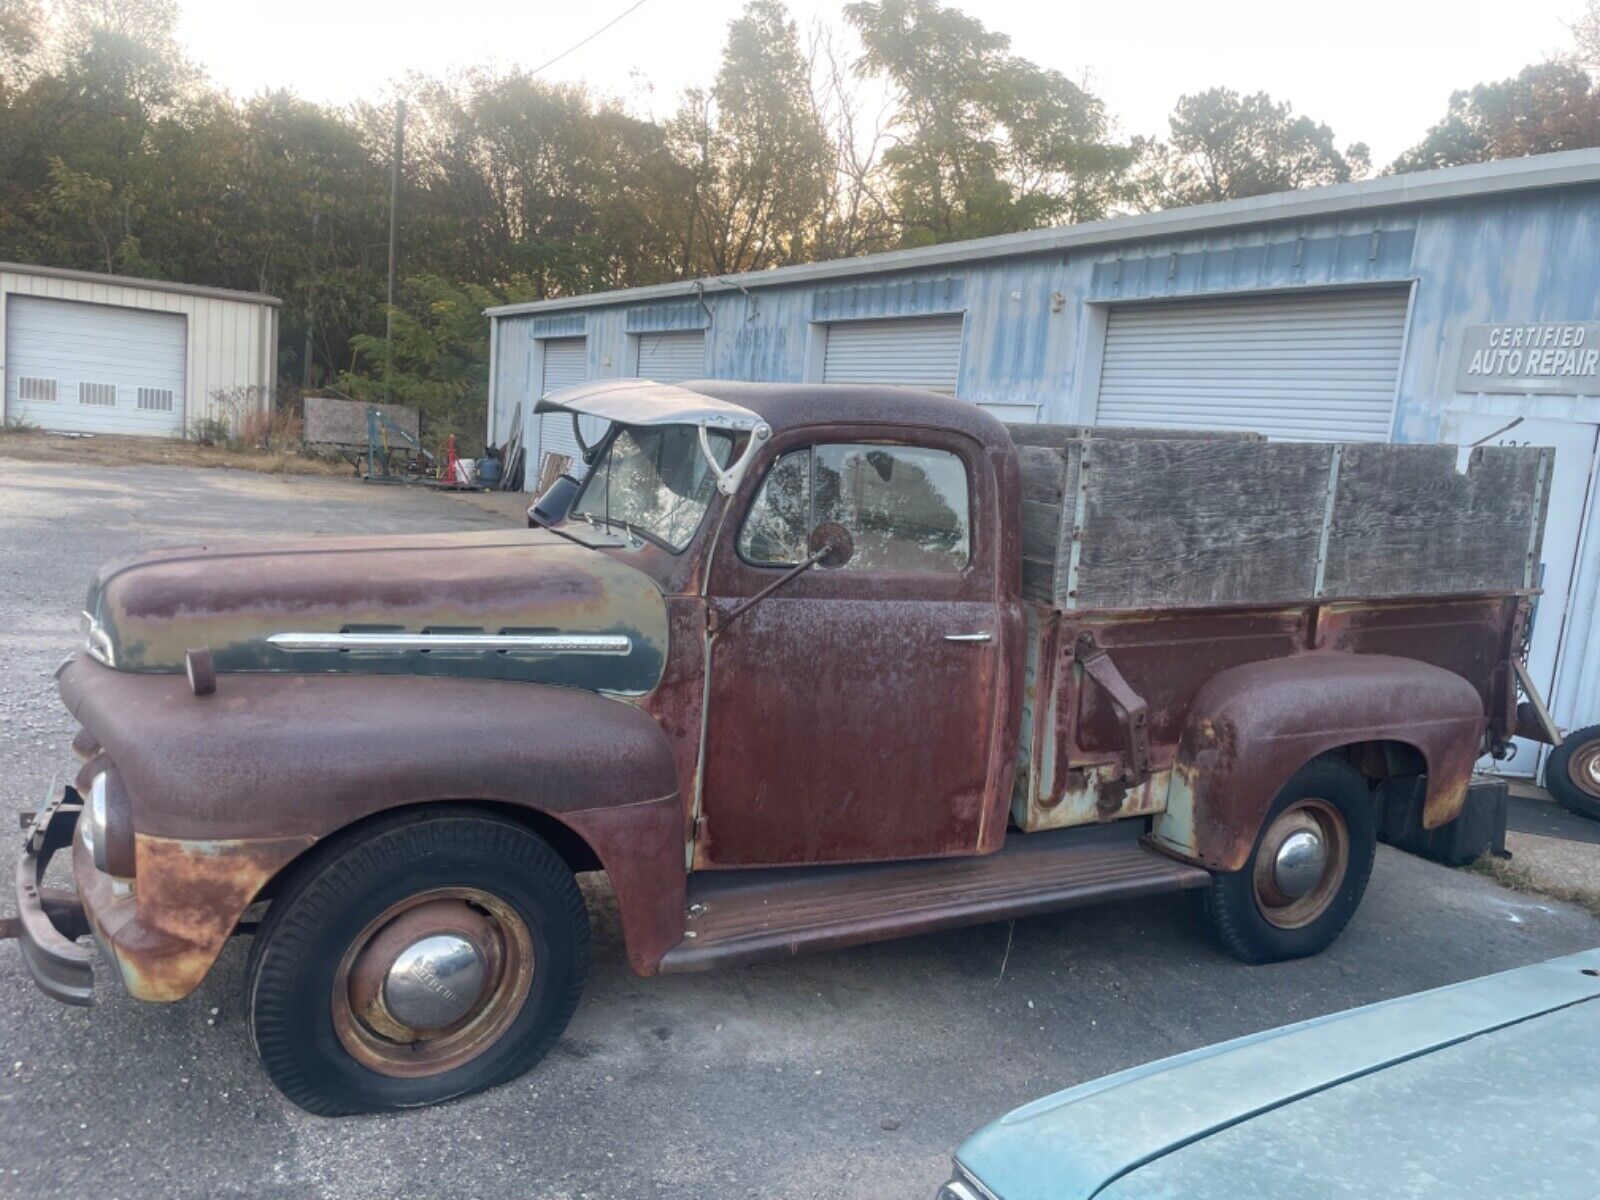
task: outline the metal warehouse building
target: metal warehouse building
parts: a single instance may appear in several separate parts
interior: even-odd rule
[[[238,412],[218,403],[219,393],[266,409],[275,386],[279,300],[270,296],[86,272],[0,263],[0,345],[3,349],[4,419],[50,430],[183,437],[202,419],[236,417]]]
[[[914,384],[952,393],[1010,421],[1242,429],[1288,439],[1470,443],[1485,437],[1557,449],[1530,670],[1565,726],[1600,722],[1600,637],[1594,637],[1600,558],[1594,479],[1600,408],[1600,151],[1586,150],[1435,171],[831,262],[491,309],[490,440],[503,443],[519,401],[531,465],[546,451],[574,453],[570,422],[530,416],[535,397],[586,379],[636,375],[671,381],[700,377]],[[1530,746],[1509,767],[1524,774],[1535,767]]]

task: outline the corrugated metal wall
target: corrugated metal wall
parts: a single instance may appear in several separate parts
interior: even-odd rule
[[[144,286],[116,281],[105,282],[0,270],[0,347],[4,346],[6,300],[10,295],[41,296],[92,304],[115,305],[184,315],[187,322],[187,339],[183,427],[187,430],[202,418],[238,419],[249,406],[267,408],[275,391],[278,315],[276,307],[266,302],[160,290],[159,285]]]

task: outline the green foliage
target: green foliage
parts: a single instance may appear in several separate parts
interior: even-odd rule
[[[386,357],[386,342],[383,334],[357,334],[351,337],[354,366],[340,375],[340,387],[354,399],[405,404],[418,408],[425,444],[454,431],[462,453],[482,449],[482,401],[487,385],[488,333],[482,310],[503,300],[501,294],[474,284],[457,285],[437,275],[408,278],[395,311],[392,364]]]
[[[196,418],[190,423],[189,436],[200,445],[209,446],[230,446],[234,439],[234,432],[228,420],[217,417]]]
[[[848,5],[844,13],[864,44],[861,73],[886,79],[895,92],[897,143],[885,153],[903,245],[919,245],[1019,230],[1059,221],[1078,221],[1103,217],[1121,198],[1123,177],[1132,158],[1128,149],[1109,142],[1109,122],[1101,101],[1062,75],[1009,53],[1009,39],[962,12],[928,0],[866,0]]]
[[[1430,129],[1425,138],[1394,161],[1390,170],[1397,173],[1600,145],[1600,93],[1589,74],[1575,63],[1552,61],[1525,67],[1516,77],[1452,93],[1445,118]],[[1591,7],[1588,18],[1596,39],[1588,49],[1600,52],[1600,9]]]
[[[1169,121],[1170,135],[1167,141],[1135,139],[1139,162],[1136,178],[1139,207],[1154,209],[1243,198],[1304,187],[1330,185],[1362,177],[1371,167],[1366,145],[1355,143],[1342,152],[1335,146],[1333,131],[1326,125],[1294,114],[1290,105],[1273,101],[1265,92],[1246,96],[1223,87],[1181,97]]]

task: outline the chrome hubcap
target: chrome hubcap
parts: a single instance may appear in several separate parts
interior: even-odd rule
[[[1569,760],[1569,775],[1574,783],[1583,791],[1592,796],[1600,796],[1600,746],[1592,743],[1583,748]]]
[[[1257,910],[1271,925],[1287,929],[1303,927],[1321,916],[1335,899],[1346,875],[1350,853],[1350,836],[1342,815],[1332,803],[1314,796],[1298,801],[1277,816],[1262,835],[1252,871]]]
[[[535,968],[532,935],[523,918],[501,898],[477,888],[438,888],[408,897],[376,916],[349,946],[337,969],[330,998],[335,1032],[345,1049],[362,1065],[383,1075],[415,1078],[445,1073],[488,1050],[514,1022],[530,994]]]
[[[1291,899],[1299,899],[1311,891],[1321,879],[1327,864],[1327,847],[1320,833],[1301,828],[1284,839],[1277,852],[1274,864],[1274,878],[1280,893]]]
[[[488,969],[484,953],[468,939],[446,933],[422,938],[403,949],[388,970],[384,985],[384,1001],[391,1014],[406,1026],[421,1030],[437,1029],[452,1024],[469,1013],[481,997]]]

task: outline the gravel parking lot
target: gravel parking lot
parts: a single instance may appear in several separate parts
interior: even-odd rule
[[[1201,942],[1182,898],[1141,902],[704,975],[637,980],[626,969],[614,911],[602,881],[589,886],[597,936],[588,996],[555,1052],[534,1072],[491,1093],[423,1112],[332,1121],[309,1117],[277,1097],[254,1062],[241,1003],[246,945],[236,939],[199,993],[178,1006],[139,1005],[104,978],[96,1009],[61,1008],[33,989],[14,947],[0,945],[0,1196],[324,1197],[928,1197],[944,1176],[950,1149],[973,1128],[1017,1103],[1111,1070],[1304,1017],[1520,965],[1600,943],[1600,923],[1580,911],[1502,890],[1489,880],[1381,849],[1369,893],[1351,928],[1329,953],[1312,960],[1263,968],[1241,967]],[[56,700],[50,671],[77,642],[77,612],[90,574],[102,559],[138,548],[226,536],[490,528],[506,520],[462,498],[340,480],[166,468],[77,468],[0,460],[0,745],[6,769],[5,825],[69,773],[71,722]],[[11,914],[9,856],[0,913]]]

